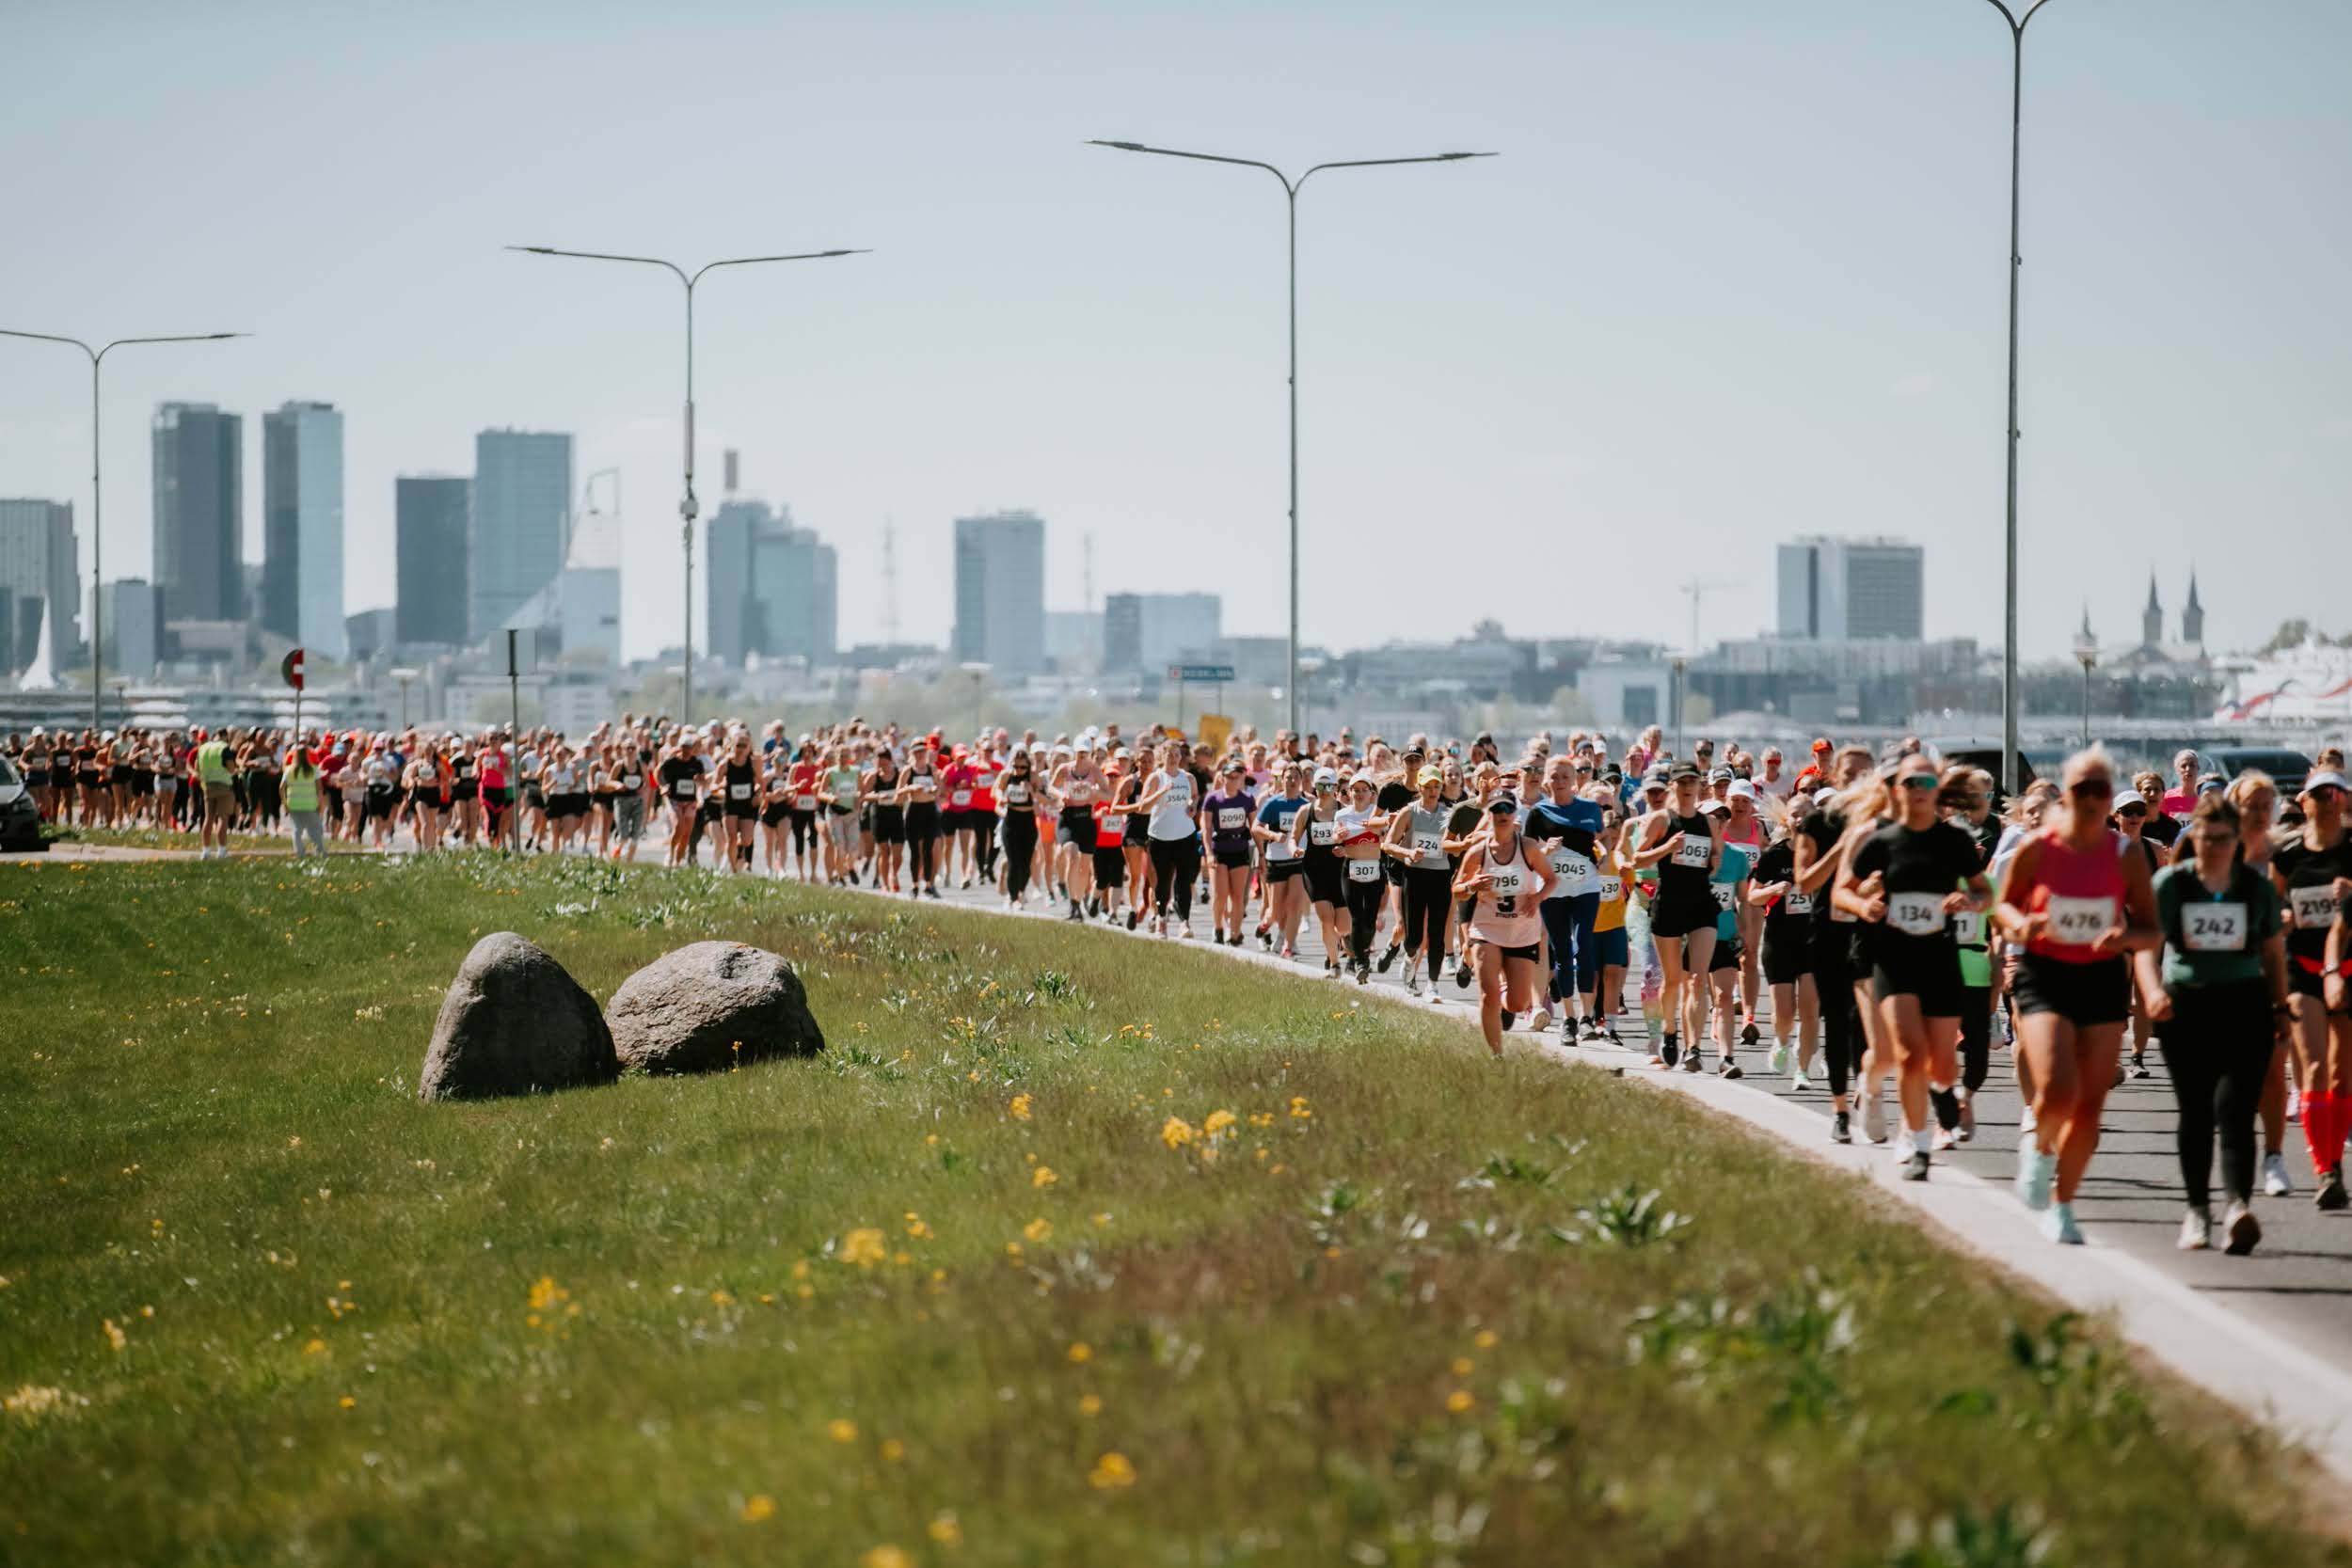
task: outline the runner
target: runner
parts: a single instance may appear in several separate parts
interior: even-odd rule
[[[2299,833],[2272,851],[2271,874],[2286,902],[2288,928],[2286,940],[2294,1046],[2304,1131],[2319,1189],[2314,1202],[2323,1211],[2344,1210],[2350,1203],[2340,1168],[2348,1123],[2352,1123],[2352,1019],[2328,998],[2328,979],[2341,980],[2345,971],[2331,966],[2327,950],[2339,906],[2352,895],[2352,843],[2345,827],[2346,782],[2343,774],[2323,768],[2306,778],[2296,797],[2305,816]]]
[[[2142,858],[2122,854],[2106,816],[2114,792],[2112,768],[2104,751],[2095,747],[2068,760],[2056,821],[2022,843],[2002,879],[1998,918],[2003,929],[2025,947],[2011,990],[2022,1053],[2030,1064],[2036,1123],[2032,1136],[2021,1143],[2016,1188],[2027,1209],[2045,1213],[2044,1231],[2055,1243],[2078,1245],[2083,1240],[2072,1205],[2099,1138],[2099,1119],[2109,1087],[2128,1010],[2124,955],[2160,942],[2151,882]]]
[[[874,884],[884,893],[897,894],[903,890],[901,873],[906,843],[904,807],[900,800],[901,780],[894,753],[885,743],[876,751],[873,768],[866,775],[860,796],[869,813],[874,847]]]
[[[1553,880],[1549,865],[1530,853],[1518,830],[1516,799],[1497,793],[1487,804],[1486,833],[1466,856],[1453,891],[1473,903],[1468,936],[1480,990],[1480,1025],[1492,1056],[1501,1057],[1503,1015],[1518,1012],[1537,1002],[1539,916],[1534,911]]]
[[[1773,824],[1772,838],[1753,870],[1747,900],[1762,911],[1759,963],[1772,998],[1774,1042],[1768,1059],[1772,1073],[1789,1072],[1792,1090],[1803,1092],[1810,1087],[1809,1074],[1818,1054],[1820,1022],[1820,995],[1810,968],[1813,895],[1795,891],[1795,838],[1814,807],[1810,797],[1793,790],[1779,805],[1767,805],[1767,820]],[[1789,1042],[1793,1025],[1797,1041],[1793,1061]]]
[[[1374,777],[1368,770],[1359,772],[1347,783],[1347,803],[1338,811],[1335,848],[1342,875],[1347,923],[1347,964],[1360,986],[1369,984],[1372,972],[1371,954],[1388,888],[1380,840],[1389,819],[1379,812]]]
[[[1692,763],[1680,763],[1669,772],[1670,800],[1643,820],[1634,865],[1658,868],[1658,893],[1650,912],[1650,927],[1662,969],[1661,1007],[1666,1025],[1659,1059],[1668,1070],[1683,1059],[1682,1040],[1688,1038],[1692,1054],[1685,1070],[1698,1071],[1695,1058],[1705,1022],[1707,974],[1712,962],[1719,909],[1708,883],[1720,863],[1721,847],[1710,822],[1698,809],[1701,774]]]
[[[1279,930],[1280,958],[1295,960],[1298,929],[1309,905],[1302,853],[1294,832],[1297,820],[1312,803],[1301,787],[1302,768],[1296,761],[1284,761],[1277,770],[1271,795],[1259,809],[1251,832],[1263,851],[1264,870],[1263,908],[1261,927],[1262,941],[1269,945]]]
[[[1398,935],[1406,959],[1405,986],[1409,995],[1422,995],[1422,969],[1426,966],[1428,994],[1433,1005],[1442,1003],[1438,988],[1448,948],[1447,928],[1452,911],[1454,865],[1444,847],[1449,813],[1443,800],[1444,774],[1442,768],[1423,763],[1415,774],[1416,793],[1408,802],[1393,814],[1386,836],[1386,852],[1403,875],[1403,907]]]
[[[1203,797],[1201,819],[1206,836],[1212,892],[1213,936],[1218,943],[1241,947],[1251,877],[1253,840],[1251,826],[1258,815],[1258,803],[1248,785],[1247,768],[1241,756],[1229,756],[1220,770],[1217,789]]]
[[[909,875],[907,896],[938,899],[941,820],[939,804],[942,782],[931,742],[918,741],[911,749],[907,768],[896,795],[903,808]]]
[[[1312,775],[1312,803],[1293,820],[1293,844],[1301,857],[1307,896],[1317,918],[1327,977],[1340,974],[1340,957],[1345,950],[1348,928],[1343,871],[1337,851],[1339,840],[1339,775],[1334,768],[1321,765]]]
[[[1600,805],[1579,795],[1579,765],[1572,755],[1551,757],[1542,773],[1546,797],[1527,811],[1521,831],[1549,863],[1554,880],[1539,910],[1547,936],[1549,962],[1549,995],[1561,1004],[1560,1025],[1563,1044],[1576,1043],[1581,1024],[1588,1038],[1599,1033],[1597,1018],[1600,956],[1596,928],[1600,900],[1600,877],[1595,859],[1598,835],[1605,822]]]

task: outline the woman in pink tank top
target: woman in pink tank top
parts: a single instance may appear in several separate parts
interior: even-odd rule
[[[2063,771],[2062,810],[2018,849],[2003,875],[1997,918],[2009,938],[2024,946],[2012,981],[2010,1002],[2037,1121],[2032,1136],[2021,1142],[2016,1187],[2027,1209],[2045,1212],[2044,1233],[2063,1244],[2083,1241],[2071,1207],[2097,1143],[2101,1112],[2113,1081],[2131,998],[2126,955],[2162,941],[2147,862],[2106,825],[2115,782],[2106,752],[2095,747],[2070,759]]]
[[[1541,953],[1542,925],[1539,908],[1554,879],[1546,858],[1530,854],[1518,830],[1518,802],[1513,796],[1498,793],[1488,801],[1486,839],[1470,845],[1453,887],[1455,898],[1475,900],[1466,933],[1481,990],[1481,1026],[1492,1054],[1502,1054],[1502,1015],[1505,1007],[1516,1013],[1532,1006]]]

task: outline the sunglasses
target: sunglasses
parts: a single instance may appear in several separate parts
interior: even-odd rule
[[[2096,779],[2086,779],[2068,785],[2068,793],[2085,799],[2110,799],[2114,791],[2111,781]]]
[[[1912,790],[1927,791],[1935,789],[1939,784],[1934,774],[1919,774],[1905,777],[1900,781],[1903,787]]]
[[[2322,784],[2303,792],[2310,798],[2315,800],[2339,800],[2344,798],[2344,791],[2338,786],[2331,784]]]

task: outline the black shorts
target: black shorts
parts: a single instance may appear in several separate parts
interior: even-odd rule
[[[1092,861],[1096,883],[1102,890],[1116,890],[1125,884],[1125,868],[1122,843],[1108,846],[1097,845],[1092,851]]]
[[[1269,886],[1286,881],[1299,875],[1303,869],[1302,862],[1296,860],[1283,861],[1269,860],[1265,863],[1264,876]]]
[[[1742,944],[1737,936],[1724,937],[1719,932],[1717,942],[1710,959],[1709,972],[1738,971],[1741,966],[1743,956]]]
[[[549,802],[542,784],[537,781],[526,782],[524,788],[524,799],[526,806],[543,809],[547,808]]]
[[[935,803],[911,802],[905,808],[905,834],[910,843],[935,838],[939,832],[939,816]]]
[[[480,789],[478,783],[472,782],[458,782],[452,786],[452,797],[453,801],[460,802],[471,801],[479,799]]]
[[[388,818],[393,816],[400,802],[399,791],[389,788],[370,788],[367,793],[367,816],[375,818]]]
[[[1091,846],[1094,830],[1094,820],[1090,809],[1081,807],[1063,807],[1058,816],[1059,834],[1064,842],[1074,845]]]
[[[1493,947],[1502,958],[1507,960],[1516,959],[1534,963],[1539,962],[1540,944],[1534,943],[1520,945],[1500,946],[1477,938],[1471,938],[1472,944]]]
[[[733,820],[749,823],[755,820],[758,814],[756,803],[752,801],[728,801],[723,808],[723,815]]]
[[[1772,985],[1792,985],[1811,971],[1811,952],[1806,922],[1789,916],[1799,928],[1776,936],[1769,923],[1760,947],[1760,965],[1766,983]]]
[[[1339,860],[1333,854],[1308,858],[1304,863],[1310,897],[1312,902],[1339,905],[1344,903],[1343,876]]]
[[[778,826],[782,823],[789,808],[783,800],[776,800],[768,804],[759,814],[762,823],[771,828]]]
[[[1946,947],[1939,952],[1931,946],[1925,952],[1884,955],[1871,972],[1872,996],[1881,1002],[1897,995],[1916,996],[1924,1018],[1958,1018],[1963,1011],[1963,990],[1956,949]]]
[[[1652,936],[1658,939],[1682,938],[1700,931],[1712,932],[1720,911],[1711,894],[1677,899],[1661,896],[1653,908],[1651,917]]]
[[[2018,959],[2010,993],[2012,1009],[2021,1017],[2040,1013],[2057,1014],[2078,1025],[2120,1023],[2128,1018],[2130,993],[2125,960],[2120,956],[2086,962],[2071,962],[2027,952]]]
[[[1214,854],[1215,864],[1229,869],[1246,869],[1250,863],[1250,852],[1247,847],[1239,848],[1217,848]]]
[[[2310,997],[2325,1001],[2324,974],[2307,966],[2296,955],[2289,954],[2286,962],[2289,994]]]
[[[871,808],[871,832],[877,844],[900,844],[905,840],[903,808],[896,805],[876,805]]]

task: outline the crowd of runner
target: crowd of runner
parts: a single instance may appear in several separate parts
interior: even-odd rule
[[[1883,752],[1817,740],[1803,760],[1704,740],[1676,757],[1655,726],[1620,750],[1598,735],[1538,736],[1510,754],[1486,734],[1468,743],[1244,733],[1212,746],[1158,727],[1130,739],[1115,725],[1048,738],[997,729],[959,740],[854,721],[788,738],[781,722],[686,727],[626,717],[575,742],[550,732],[456,734],[105,733],[9,735],[3,752],[51,823],[198,830],[206,858],[226,855],[230,832],[292,834],[296,856],[342,844],[424,852],[478,847],[664,862],[938,899],[941,886],[991,889],[1008,908],[1188,941],[1199,900],[1216,944],[1257,948],[1362,985],[1401,962],[1406,991],[1433,1006],[1474,1004],[1486,1046],[1500,1055],[1507,1031],[1632,1046],[1659,1071],[1786,1074],[1800,1090],[1826,1081],[1834,1140],[1889,1144],[1912,1180],[1975,1131],[1974,1101],[2004,1048],[2024,1103],[2016,1191],[2054,1242],[2081,1242],[2073,1204],[2096,1150],[2105,1100],[2159,1044],[2178,1100],[2184,1248],[2251,1252],[2261,1235],[2253,1200],[2294,1191],[2283,1152],[2288,1121],[2301,1120],[2321,1210],[2348,1207],[2341,1162],[2352,1117],[2352,860],[2343,754],[2329,750],[2289,796],[2265,774],[2200,775],[2195,753],[2125,781],[2097,747],[2004,803],[1990,777],[1907,741]],[[2226,1209],[2217,1223],[2210,1191],[2217,1137]]]

